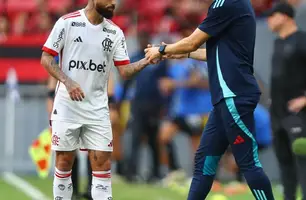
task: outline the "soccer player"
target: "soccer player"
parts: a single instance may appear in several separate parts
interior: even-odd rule
[[[71,170],[75,156],[75,151],[81,147],[87,149],[89,154],[92,170],[92,198],[95,200],[112,200],[111,175],[111,153],[113,149],[113,139],[108,105],[107,88],[109,73],[114,64],[123,78],[130,78],[150,63],[145,59],[130,64],[124,35],[121,29],[108,20],[112,17],[115,7],[115,0],[89,0],[86,8],[66,15],[60,18],[56,23],[43,48],[41,63],[52,76],[58,80],[57,90],[56,94],[51,118],[52,122],[52,148],[56,153],[55,172],[53,188],[54,200],[70,200],[72,195]],[[53,58],[59,54],[60,61],[58,66]]]
[[[57,85],[57,81],[54,77],[50,76],[49,76],[47,88],[48,89],[47,108],[49,119],[51,118],[53,107],[53,103],[55,95],[56,85]],[[77,198],[79,195],[79,188],[78,190],[79,184],[79,160],[78,156],[76,156],[72,168],[72,172],[71,177],[72,181],[73,193],[73,198]],[[92,174],[91,173],[91,169],[89,166],[88,171],[88,173]],[[58,64],[58,56],[55,58]],[[91,186],[91,183],[88,185]],[[52,132],[52,129],[51,130]]]
[[[201,139],[200,145],[196,153],[194,175],[189,194],[188,200],[201,200],[205,199],[211,188],[215,175],[218,163],[221,157],[230,144],[238,165],[241,171],[244,175],[251,190],[254,196],[258,200],[274,200],[270,181],[263,170],[260,162],[258,158],[257,145],[254,134],[254,110],[259,100],[261,94],[256,80],[253,74],[253,65],[254,49],[256,30],[256,23],[253,9],[249,0],[209,0],[211,4],[209,8],[207,17],[191,35],[174,44],[164,44],[159,47],[150,47],[145,50],[147,59],[153,63],[159,60],[162,56],[166,57],[170,55],[181,54],[195,59],[208,60],[209,82],[214,108],[210,115]],[[206,42],[207,51],[202,49],[196,50]]]

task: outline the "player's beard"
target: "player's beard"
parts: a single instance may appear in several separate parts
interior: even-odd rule
[[[108,19],[111,19],[112,18],[114,14],[114,11],[115,7],[113,6],[105,7],[101,8],[103,7],[96,6],[95,8],[98,13],[102,16]]]

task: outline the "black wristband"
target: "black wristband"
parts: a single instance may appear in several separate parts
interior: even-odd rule
[[[55,90],[49,90],[48,93],[48,98],[50,98],[54,99],[55,95]]]
[[[108,98],[108,102],[109,104],[113,104],[116,103],[114,96],[109,96]]]

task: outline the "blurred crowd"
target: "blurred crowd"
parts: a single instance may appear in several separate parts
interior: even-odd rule
[[[177,32],[180,24],[191,22],[197,24],[205,18],[205,14],[208,8],[204,0],[157,0],[153,1],[143,0],[118,0],[117,3],[116,16],[113,20],[117,25],[123,29],[126,34],[133,34],[140,30],[145,30],[150,33],[169,32]],[[57,19],[61,16],[65,14],[81,8],[85,6],[88,0],[26,0],[22,1],[16,0],[3,0],[0,4],[0,38],[10,35],[21,35],[42,33],[43,34],[48,33]],[[271,7],[276,0],[252,0],[255,12],[259,16],[267,9]],[[297,0],[293,0],[295,4]]]

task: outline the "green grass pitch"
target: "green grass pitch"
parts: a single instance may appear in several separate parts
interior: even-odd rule
[[[123,182],[113,182],[113,195],[115,200],[177,200],[187,200],[187,190],[181,191],[175,189],[163,188],[156,186],[140,184],[136,185],[127,184]],[[32,200],[21,192],[6,183],[0,177],[0,200]],[[43,193],[48,196],[52,199],[52,178],[42,180],[38,178],[33,176],[34,177],[20,177],[22,178],[34,186],[38,189]],[[250,194],[246,194],[244,195],[239,195],[228,197],[227,196],[226,200],[252,200],[255,198]],[[275,191],[276,200],[281,200],[281,195]],[[212,194],[206,200],[211,200]]]

